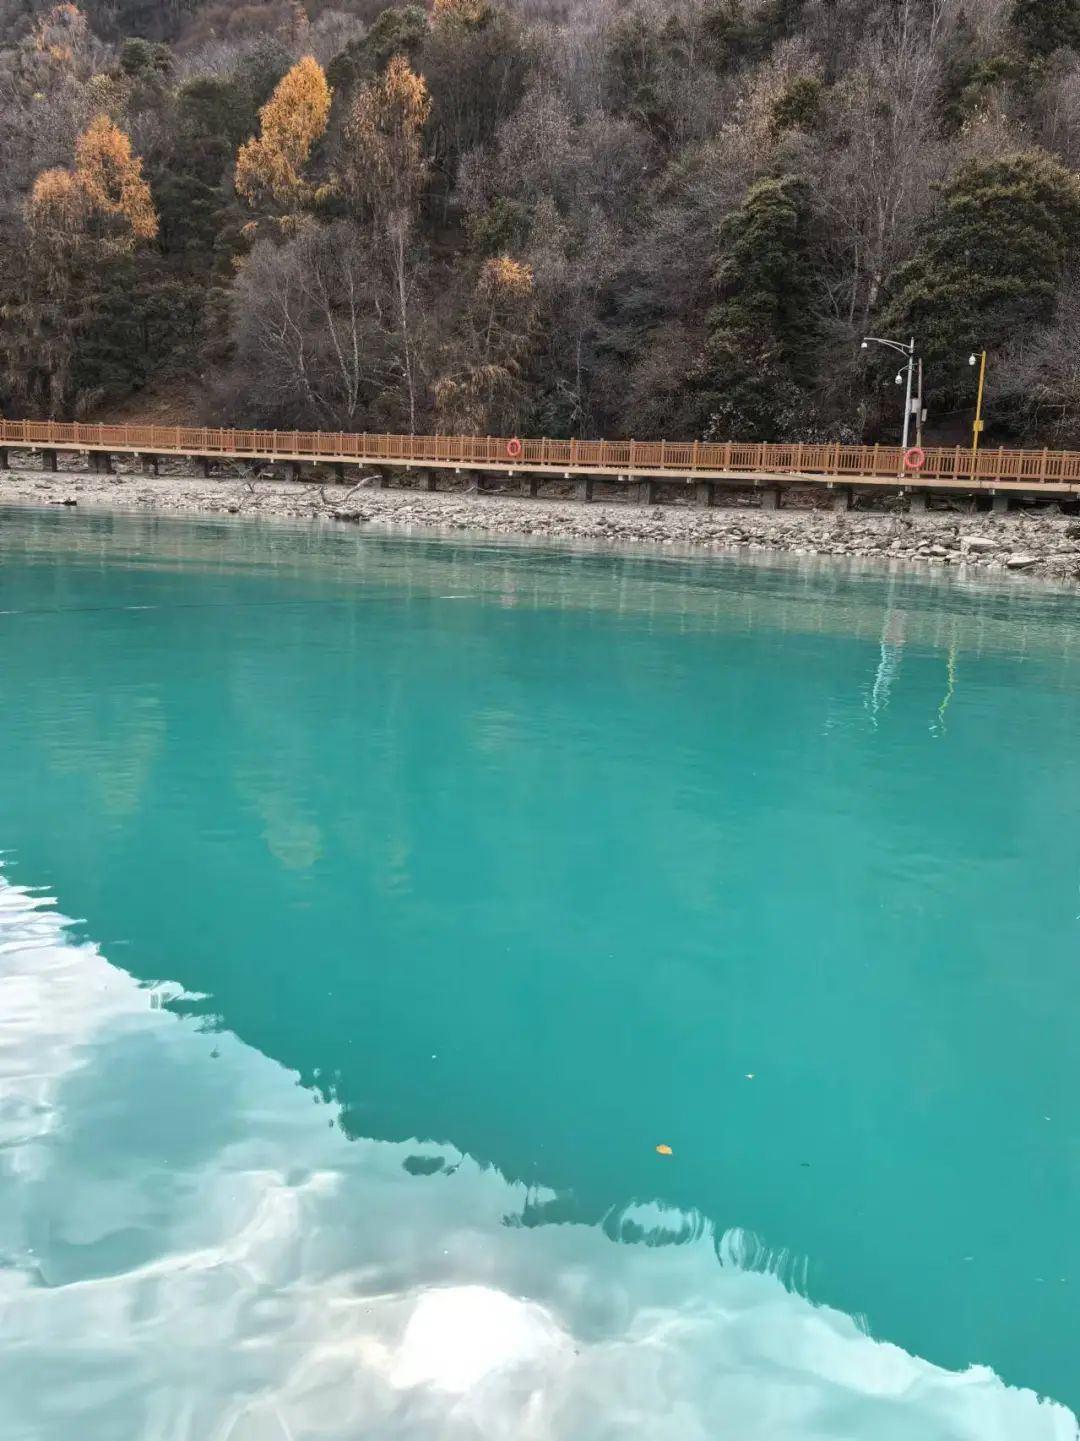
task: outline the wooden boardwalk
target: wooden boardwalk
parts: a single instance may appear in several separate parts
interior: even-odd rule
[[[295,468],[315,464],[338,468],[366,466],[390,471],[413,468],[532,478],[555,477],[571,481],[618,480],[642,484],[644,499],[653,499],[658,482],[703,485],[702,503],[709,503],[713,485],[754,485],[776,490],[793,485],[905,488],[912,491],[995,492],[1051,497],[1080,496],[1080,452],[992,449],[927,447],[920,455],[889,446],[847,446],[834,443],[757,444],[656,441],[565,440],[437,435],[433,436],[256,430],[4,420],[0,422],[0,465],[6,465],[8,449],[40,450],[55,469],[59,452],[76,452],[107,459],[114,454],[140,455],[148,460],[179,456],[207,461],[215,458],[287,464]]]

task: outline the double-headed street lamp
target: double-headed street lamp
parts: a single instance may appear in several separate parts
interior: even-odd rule
[[[915,366],[915,338],[906,344],[882,337],[868,336],[862,340],[862,349],[868,349],[870,343],[880,344],[907,357],[906,378],[906,393],[902,439],[902,447],[906,451],[909,443],[910,423],[913,407],[912,403]],[[919,392],[918,401],[919,429],[921,432],[922,406],[922,364],[920,359],[919,366]],[[897,383],[902,383],[903,371],[897,377]]]

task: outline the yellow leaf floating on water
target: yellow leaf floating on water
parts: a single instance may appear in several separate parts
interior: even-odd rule
[[[672,1148],[666,1144],[660,1144],[655,1147],[658,1154],[666,1156],[671,1156],[673,1153]]]

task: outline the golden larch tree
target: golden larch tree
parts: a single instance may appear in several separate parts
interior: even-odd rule
[[[32,32],[31,43],[33,51],[47,66],[66,71],[75,67],[77,54],[85,50],[89,34],[89,26],[86,18],[75,4],[62,3],[55,6],[38,19]]]
[[[433,0],[432,17],[435,24],[446,26],[475,26],[484,22],[491,15],[491,7],[486,0]]]
[[[91,213],[117,222],[121,232],[133,241],[154,239],[158,230],[158,221],[149,187],[143,176],[141,159],[134,154],[128,135],[105,115],[96,118],[77,140],[75,174],[86,194]]]
[[[412,210],[427,178],[428,164],[424,149],[423,130],[432,105],[424,79],[412,70],[405,56],[393,56],[383,74],[360,88],[354,100],[346,131],[344,187],[354,204],[381,217]]]
[[[488,258],[481,269],[460,339],[449,349],[442,374],[435,386],[435,402],[441,428],[462,433],[480,433],[501,425],[512,429],[519,418],[522,365],[535,335],[536,305],[534,277],[530,266],[507,255]]]
[[[29,243],[22,276],[23,291],[17,308],[21,327],[49,373],[49,409],[54,413],[68,404],[83,317],[93,305],[111,269],[141,242],[152,240],[158,231],[158,220],[139,158],[133,153],[129,137],[106,115],[98,115],[77,138],[75,166],[50,168],[37,175],[27,203],[26,214]]]
[[[133,153],[129,136],[106,115],[98,115],[77,139],[74,169],[54,168],[39,174],[31,193],[28,212],[32,233],[44,241],[77,243],[94,238],[118,250],[129,249],[137,242],[152,240],[158,232],[158,220],[149,187],[143,176],[141,159]]]
[[[303,174],[314,146],[325,132],[329,117],[332,93],[321,65],[310,54],[297,62],[284,76],[260,112],[260,134],[246,142],[239,152],[235,173],[235,183],[238,193],[252,206],[270,203],[287,210],[301,205],[310,194],[310,187]]]
[[[76,236],[83,228],[86,216],[86,196],[74,172],[60,166],[43,172],[37,177],[31,193],[28,214],[33,232],[38,235],[51,235],[58,238]]]
[[[413,317],[411,311],[412,272],[411,239],[419,203],[430,170],[424,143],[424,127],[432,106],[425,82],[401,55],[392,57],[384,73],[360,88],[353,102],[345,133],[345,152],[340,184],[356,215],[369,223],[379,252],[387,260],[394,297],[401,370],[408,397],[410,433],[415,431],[417,408],[417,382]]]

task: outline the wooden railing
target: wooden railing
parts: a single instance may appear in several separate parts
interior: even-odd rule
[[[0,446],[226,457],[292,461],[359,462],[531,472],[546,471],[588,475],[683,479],[790,477],[824,481],[959,485],[1080,488],[1080,451],[986,449],[975,455],[966,447],[927,447],[918,465],[905,464],[905,452],[897,446],[847,446],[836,443],[761,444],[653,441],[565,440],[437,435],[433,436],[230,429],[144,425],[116,425],[0,420]]]

